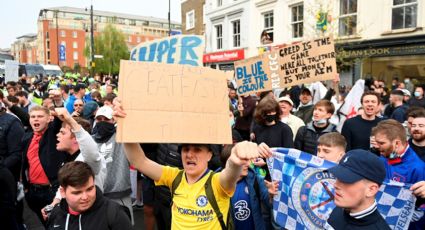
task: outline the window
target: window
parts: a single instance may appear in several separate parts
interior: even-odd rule
[[[222,5],[222,0],[217,0],[217,7],[223,6]]]
[[[75,51],[73,53],[73,60],[78,60],[78,53],[79,52]]]
[[[240,20],[237,20],[232,22],[233,32],[233,47],[240,47]]]
[[[140,37],[137,37],[137,43],[140,43],[141,41]]]
[[[347,36],[352,35],[356,33],[357,21],[357,0],[341,0],[340,3],[340,9],[339,30],[339,35],[342,36]]]
[[[303,37],[303,4],[295,6],[292,7],[292,32],[293,38],[296,38]]]
[[[397,29],[410,28],[415,28],[417,24],[417,0],[393,0],[392,17],[392,28],[393,30]]]
[[[46,39],[49,39],[49,32],[46,32]]]
[[[187,30],[191,29],[195,27],[195,14],[194,10],[192,10],[187,13],[186,14],[186,30]]]
[[[78,48],[78,45],[76,41],[73,42],[73,47],[74,49]]]
[[[50,51],[47,51],[47,59],[50,59]]]
[[[269,12],[264,14],[264,30],[267,34],[266,36],[264,33],[264,39],[262,34],[262,36],[261,40],[262,44],[268,44],[273,42],[273,36],[274,18],[274,14],[273,12]]]
[[[222,29],[222,25],[217,25],[215,26],[216,32],[216,47],[217,49],[221,49],[223,48],[223,44]]]
[[[50,49],[50,42],[48,41],[46,41],[46,48],[49,49]]]
[[[73,31],[73,32],[72,35],[73,33],[73,38],[77,38],[77,31]]]
[[[63,30],[62,29],[60,33],[61,37],[65,37],[66,36],[66,32]]]

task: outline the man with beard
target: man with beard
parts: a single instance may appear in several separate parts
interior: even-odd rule
[[[413,119],[411,127],[411,137],[408,142],[410,146],[423,161],[425,162],[425,114],[421,114],[423,115],[417,117]]]
[[[130,218],[134,224],[131,196],[131,189],[130,176],[129,163],[125,155],[123,145],[116,142],[115,138],[116,132],[115,122],[112,115],[113,111],[111,107],[107,106],[103,106],[96,111],[95,121],[95,125],[93,129],[92,136],[97,144],[100,152],[106,160],[107,166],[107,174],[104,183],[104,195],[110,199],[123,206]]]
[[[354,149],[360,149],[369,150],[370,146],[370,136],[372,128],[376,126],[381,119],[376,116],[377,111],[379,110],[380,100],[380,96],[376,92],[370,91],[363,94],[361,98],[361,102],[364,113],[355,117],[349,119],[344,122],[341,133],[345,138],[347,142],[347,146],[346,151]]]
[[[386,178],[405,183],[413,184],[419,181],[425,180],[425,164],[417,155],[407,142],[406,134],[402,125],[394,119],[390,119],[379,122],[377,126],[372,129],[372,136],[375,136],[371,143],[381,154],[381,160],[384,161],[387,174]]]

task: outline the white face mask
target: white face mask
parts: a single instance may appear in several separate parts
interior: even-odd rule
[[[318,126],[322,126],[326,124],[327,124],[327,119],[323,118],[324,119],[320,119],[316,121],[315,120],[313,121],[314,125]]]

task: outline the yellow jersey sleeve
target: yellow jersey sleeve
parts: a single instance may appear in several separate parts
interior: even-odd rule
[[[221,173],[217,173],[213,175],[212,181],[211,181],[214,193],[221,197],[232,197],[235,191],[236,187],[236,185],[233,189],[229,191],[227,191],[221,186],[220,181],[220,177]]]
[[[158,186],[166,186],[170,188],[171,189],[173,181],[179,172],[180,171],[178,168],[167,166],[163,166],[162,169],[162,173],[160,179],[157,181],[155,181],[155,185]]]

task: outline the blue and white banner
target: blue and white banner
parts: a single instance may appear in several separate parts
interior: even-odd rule
[[[275,148],[272,158],[267,159],[267,163],[271,174],[272,180],[279,182],[279,189],[278,193],[273,200],[273,216],[275,221],[282,227],[289,229],[322,229],[335,206],[333,200],[335,176],[325,170],[336,165],[335,163],[329,162],[312,155],[295,149]],[[392,229],[407,229],[414,212],[416,198],[412,194],[407,187],[400,183],[391,181],[382,185],[376,197],[379,211]]]

